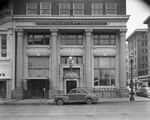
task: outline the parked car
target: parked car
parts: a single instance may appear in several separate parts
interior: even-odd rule
[[[142,87],[141,86],[140,91],[139,90],[136,94],[139,96],[150,97],[150,87]]]
[[[68,94],[60,94],[55,96],[54,102],[59,105],[63,105],[65,103],[80,102],[86,102],[87,104],[91,104],[97,102],[98,100],[98,99],[97,95],[93,94],[94,93],[89,93],[86,89],[82,88],[76,88],[72,89]]]

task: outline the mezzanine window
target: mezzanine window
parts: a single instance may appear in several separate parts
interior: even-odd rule
[[[112,34],[103,34],[99,33],[101,34],[94,34],[94,42],[93,40],[94,44],[95,45],[116,45],[116,35]]]
[[[94,57],[94,86],[115,86],[116,82],[115,84],[116,75],[115,64],[116,66],[115,57],[111,57],[107,56],[109,57]]]
[[[115,14],[113,15],[117,14],[117,3],[107,3],[106,6],[106,14],[110,14],[112,15]]]
[[[92,15],[103,15],[104,10],[103,9],[103,3],[93,3],[92,6]]]
[[[37,10],[38,6],[37,8],[38,4],[33,2],[28,2],[30,3],[26,3],[26,14],[31,15],[37,15],[38,13],[38,8]]]
[[[51,3],[49,2],[41,2],[40,5],[40,14],[43,15],[47,15],[51,14]]]
[[[81,34],[61,34],[61,45],[83,45],[83,35]]]
[[[49,56],[29,56],[28,59],[28,77],[49,77]]]
[[[5,34],[1,34],[0,37],[0,52],[1,52],[0,56],[3,57],[7,57],[7,35]]]
[[[49,45],[50,43],[50,35],[48,34],[41,34],[43,33],[39,34],[32,33],[34,34],[30,33],[28,35],[28,45]]]
[[[62,15],[70,15],[70,3],[66,2],[62,2],[64,3],[59,3],[59,14]]]
[[[83,15],[84,13],[84,3],[73,3],[73,15]]]

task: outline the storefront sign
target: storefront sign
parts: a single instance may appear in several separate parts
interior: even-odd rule
[[[36,22],[36,25],[107,25],[107,22],[101,21],[43,21],[39,22]]]

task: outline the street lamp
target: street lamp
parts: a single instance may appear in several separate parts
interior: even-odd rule
[[[130,97],[130,99],[129,97],[130,101],[134,101],[135,100],[134,96],[133,87],[133,70],[132,72],[133,66],[132,68],[133,64],[133,55],[130,55],[130,59],[131,67],[131,74],[130,87],[131,88]]]

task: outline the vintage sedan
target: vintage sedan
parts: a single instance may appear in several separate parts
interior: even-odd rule
[[[94,93],[89,93],[86,89],[80,88],[74,88],[76,89],[72,89],[68,94],[60,94],[55,96],[54,102],[59,105],[63,105],[64,103],[79,102],[86,102],[87,104],[91,104],[97,102],[98,100],[98,99],[97,95],[93,94]]]

